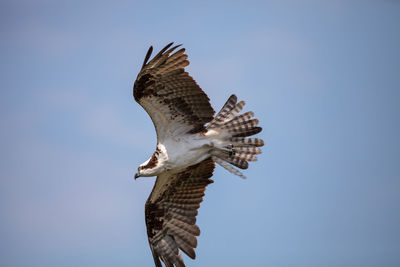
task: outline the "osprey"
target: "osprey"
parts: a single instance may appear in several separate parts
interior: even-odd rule
[[[195,250],[200,230],[196,223],[196,217],[207,185],[213,182],[210,178],[217,163],[230,172],[244,178],[243,174],[234,167],[247,170],[249,161],[256,161],[256,154],[262,153],[260,148],[264,143],[262,139],[248,137],[261,132],[262,128],[257,126],[259,121],[253,118],[254,112],[247,112],[239,115],[245,104],[244,101],[237,102],[237,96],[231,95],[218,114],[214,117],[215,112],[210,104],[209,99],[192,77],[185,71],[185,67],[189,65],[184,47],[176,51],[180,45],[170,48],[174,43],[170,43],[159,52],[154,58],[149,61],[153,48],[149,48],[140,71],[134,84],[133,91],[134,98],[146,111],[150,116],[154,124],[157,135],[157,143],[156,150],[148,160],[139,166],[134,178],[157,176],[153,189],[145,205],[145,218],[149,243],[156,267],[162,267],[161,259],[167,267],[185,267],[180,251],[195,259]]]

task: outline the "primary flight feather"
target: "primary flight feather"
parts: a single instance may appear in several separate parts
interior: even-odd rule
[[[256,155],[261,153],[260,147],[264,145],[263,139],[248,137],[261,132],[262,128],[257,126],[259,121],[253,118],[254,112],[247,112],[239,115],[245,104],[244,101],[237,102],[237,96],[231,95],[218,114],[214,117],[215,112],[211,106],[208,97],[191,76],[184,70],[189,64],[184,48],[177,50],[180,45],[174,46],[171,42],[150,60],[153,48],[149,49],[133,87],[133,97],[146,111],[150,116],[154,124],[157,135],[157,145],[156,150],[148,160],[139,166],[134,178],[157,176],[153,189],[145,205],[145,218],[149,243],[156,267],[162,267],[161,261],[168,267],[185,267],[180,250],[194,260],[196,256],[194,249],[197,245],[197,237],[200,233],[200,229],[196,224],[196,217],[207,185],[213,182],[211,178],[216,163],[236,175],[244,177],[236,167],[247,170],[249,161],[257,161]]]

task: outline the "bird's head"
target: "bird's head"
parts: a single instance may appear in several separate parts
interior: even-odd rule
[[[143,176],[144,172],[145,172],[144,167],[143,165],[140,165],[137,170],[137,172],[134,176],[134,178],[135,180],[140,177]]]
[[[135,173],[134,178],[135,180],[140,177],[140,168],[137,169],[139,170]]]
[[[158,164],[159,163],[158,158],[160,153],[158,147],[155,152],[153,154],[147,161],[143,163],[138,167],[138,171],[135,175],[135,179],[139,177],[149,177],[158,175],[161,171],[163,171],[162,165]]]
[[[148,165],[149,161],[149,160],[143,163],[138,167],[137,172],[134,177],[135,179],[135,180],[140,177],[150,177],[155,175],[154,173],[154,169],[150,166]]]

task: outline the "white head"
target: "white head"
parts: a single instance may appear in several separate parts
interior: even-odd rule
[[[155,176],[164,171],[165,159],[166,157],[164,145],[158,144],[156,148],[156,150],[153,154],[147,161],[143,163],[138,167],[138,171],[135,175],[135,179],[139,177],[148,177]]]
[[[156,175],[158,159],[156,155],[154,154],[153,154],[150,159],[143,163],[139,166],[137,172],[134,177],[136,179],[139,177],[149,177],[154,176]]]

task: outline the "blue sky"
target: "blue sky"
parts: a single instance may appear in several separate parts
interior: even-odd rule
[[[247,102],[246,110],[253,110],[264,129],[260,136],[267,142],[258,162],[251,164],[244,181],[217,167],[214,177],[215,183],[209,186],[198,216],[201,233],[195,262],[185,257],[188,266],[400,266],[400,260],[400,106],[400,4],[396,1],[264,1],[212,2],[98,1],[0,1],[0,82],[0,148],[0,266],[153,266],[144,224],[144,205],[155,178],[133,179],[137,166],[150,156],[156,146],[156,137],[150,118],[132,98],[132,86],[149,45],[158,50],[171,41],[185,44],[191,63],[188,70],[208,95],[217,111],[232,92]]]

